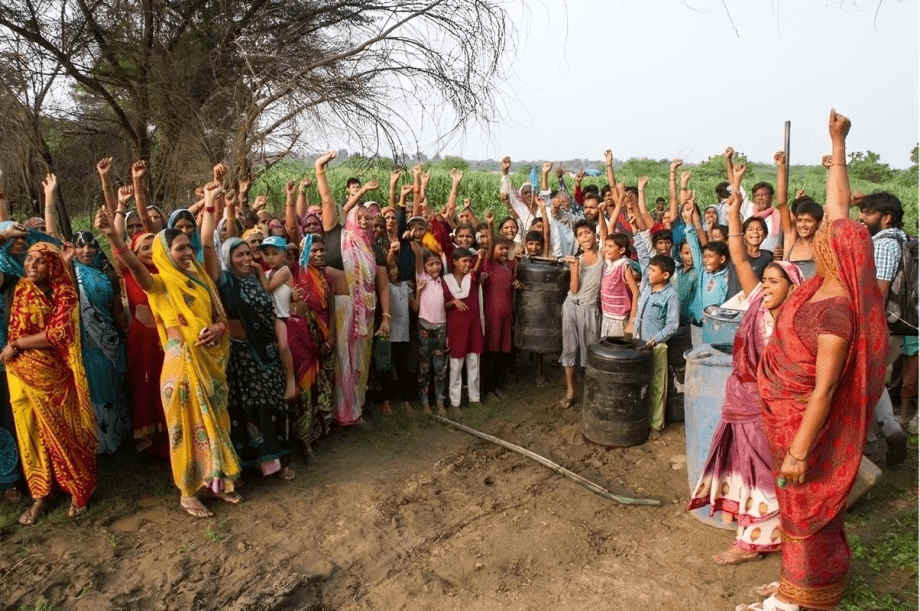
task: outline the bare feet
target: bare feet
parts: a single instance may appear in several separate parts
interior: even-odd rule
[[[197,497],[184,497],[180,499],[180,505],[184,511],[193,517],[198,518],[209,518],[215,515],[205,507]]]
[[[728,565],[737,565],[746,562],[761,559],[762,555],[757,552],[746,551],[736,544],[712,557],[716,564],[725,566]]]
[[[386,415],[388,415],[392,414],[392,408],[390,402],[391,401],[384,401],[381,407],[381,412]]]
[[[33,504],[24,512],[20,516],[18,520],[20,525],[34,525],[41,514],[45,504],[45,500],[43,498],[34,500]]]
[[[566,409],[571,408],[575,401],[575,394],[567,394],[557,405],[562,409]]]
[[[439,405],[437,408],[437,412],[439,416],[443,417],[447,417],[448,415],[446,410],[443,405]]]
[[[219,499],[227,503],[235,505],[239,504],[244,500],[238,493],[234,492],[222,492],[220,493],[215,493],[214,496]]]
[[[69,518],[74,518],[85,512],[88,506],[78,507],[72,501],[67,514]]]
[[[286,481],[290,481],[294,479],[296,475],[295,471],[291,467],[285,466],[281,471],[281,478]]]
[[[408,401],[404,401],[403,404],[403,409],[406,415],[412,415],[413,411],[411,405]]]

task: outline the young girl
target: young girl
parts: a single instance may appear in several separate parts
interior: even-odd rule
[[[284,368],[286,380],[285,399],[290,400],[296,398],[297,392],[294,374],[293,359],[288,343],[286,322],[290,315],[290,311],[293,276],[287,264],[287,244],[284,238],[277,236],[270,236],[263,240],[260,247],[265,263],[269,266],[269,270],[265,273],[263,285],[266,291],[272,294],[275,316],[275,333],[277,338],[281,360]]]
[[[491,257],[485,260],[482,278],[482,285],[484,290],[486,355],[485,370],[485,391],[492,393],[498,398],[503,398],[501,388],[512,365],[512,293],[515,283],[516,264],[508,259],[515,246],[513,241],[504,236],[496,240]]]
[[[390,327],[390,336],[391,356],[393,367],[384,384],[383,390],[384,394],[383,411],[387,413],[391,411],[390,400],[402,398],[403,408],[406,414],[412,414],[410,402],[412,394],[411,390],[409,362],[410,356],[410,338],[409,305],[414,289],[411,282],[398,280],[399,275],[397,266],[390,266],[388,270],[389,280],[391,322]]]
[[[603,246],[604,260],[600,286],[600,299],[602,315],[600,337],[623,337],[628,333],[632,333],[638,301],[639,291],[629,263],[630,241],[627,235],[620,233],[608,234],[608,225],[604,215],[605,204],[601,204],[599,220],[600,239]],[[614,219],[618,218],[621,206],[617,204],[611,216]]]
[[[583,367],[586,363],[588,346],[599,341],[599,321],[600,315],[598,299],[603,262],[597,251],[596,235],[594,225],[588,221],[580,220],[574,226],[576,240],[583,252],[579,257],[565,257],[570,269],[570,288],[562,307],[562,332],[563,346],[560,361],[565,373],[566,393],[559,406],[565,408],[571,407],[576,397],[574,382],[576,361],[580,360]]]
[[[440,255],[425,249],[422,254],[422,267],[425,272],[417,274],[415,291],[411,306],[418,315],[418,379],[420,399],[425,413],[430,415],[429,398],[429,377],[433,372],[434,380],[435,402],[440,415],[445,415],[444,406],[445,389],[447,376],[447,330],[445,308],[445,295],[441,276],[442,268]]]
[[[480,400],[479,369],[479,359],[483,349],[482,321],[480,315],[479,286],[478,269],[487,254],[482,250],[473,264],[474,252],[460,247],[453,252],[453,272],[444,278],[443,293],[446,311],[450,366],[449,396],[452,408],[459,408],[461,400],[461,373],[465,361],[467,372],[467,385],[470,404],[478,404]]]

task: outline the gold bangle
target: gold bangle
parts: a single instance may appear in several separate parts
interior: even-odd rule
[[[392,319],[391,314],[388,313],[384,313],[383,312],[382,317],[389,319]]]
[[[829,164],[830,167],[839,166],[843,166],[844,168],[847,164],[844,162],[833,162]]]
[[[792,454],[791,450],[787,450],[787,454],[795,460],[799,462],[803,462],[807,459],[807,455],[803,458],[799,458]]]

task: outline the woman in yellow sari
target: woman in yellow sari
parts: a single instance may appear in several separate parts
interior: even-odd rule
[[[234,482],[240,474],[240,462],[231,442],[227,384],[225,370],[229,355],[229,337],[226,331],[226,317],[213,282],[197,260],[188,238],[180,230],[166,229],[157,234],[153,248],[153,262],[159,274],[152,274],[124,243],[113,227],[111,218],[104,207],[96,215],[96,226],[111,240],[113,252],[130,271],[147,295],[164,351],[164,359],[161,377],[161,396],[166,418],[174,483],[181,492],[180,506],[193,517],[212,517],[197,495],[204,492],[235,505],[243,499],[234,491]],[[213,247],[204,246],[205,265],[218,265]],[[213,209],[214,189],[210,189],[207,206]]]
[[[19,522],[24,525],[35,524],[55,482],[73,497],[68,515],[72,517],[84,511],[96,485],[96,444],[94,416],[81,355],[77,288],[59,249],[52,244],[41,242],[29,248],[24,265],[25,275],[17,285],[10,309],[8,343],[0,355],[6,366],[10,397],[24,473],[34,502],[20,517]]]

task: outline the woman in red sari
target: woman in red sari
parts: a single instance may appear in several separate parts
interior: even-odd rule
[[[128,337],[128,376],[131,398],[133,435],[137,451],[149,451],[163,458],[169,458],[169,450],[165,416],[160,397],[160,377],[164,356],[155,323],[146,294],[129,271],[120,266],[131,315]],[[153,248],[154,234],[142,232],[132,236],[130,248],[151,274],[157,274],[157,269],[153,263]]]
[[[880,292],[875,281],[873,248],[866,228],[847,218],[850,196],[846,167],[845,140],[850,121],[832,110],[829,122],[833,151],[828,177],[825,219],[813,243],[818,274],[791,295],[777,321],[774,336],[764,353],[758,374],[758,385],[763,402],[764,425],[771,448],[783,534],[781,579],[777,591],[760,605],[744,606],[740,609],[832,609],[840,602],[846,586],[850,554],[844,532],[845,501],[856,477],[874,405],[881,394],[886,361],[888,336]]]
[[[52,491],[55,482],[72,497],[68,515],[72,517],[84,511],[96,485],[96,438],[95,419],[81,353],[77,288],[59,248],[41,241],[28,249],[25,262],[25,276],[17,285],[10,309],[8,341],[0,355],[6,366],[12,408],[23,469],[34,503],[20,517],[19,524],[30,525],[36,522]]]

